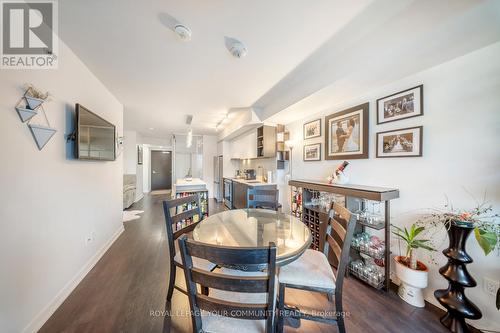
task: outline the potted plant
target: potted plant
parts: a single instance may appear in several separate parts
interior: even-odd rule
[[[468,237],[474,231],[475,239],[486,255],[493,251],[499,245],[500,233],[500,225],[498,221],[499,215],[493,213],[492,206],[487,204],[485,198],[481,204],[477,200],[474,209],[466,210],[455,209],[449,202],[445,206],[445,210],[439,210],[423,216],[417,224],[422,227],[446,228],[449,239],[449,247],[442,252],[448,259],[447,264],[439,269],[439,273],[448,280],[449,285],[447,289],[441,289],[434,292],[435,298],[447,309],[447,313],[441,318],[441,323],[453,332],[470,332],[464,319],[471,319],[476,320],[482,317],[481,311],[464,294],[464,287],[475,287],[477,283],[467,270],[466,264],[474,262],[464,248]]]
[[[405,227],[404,229],[393,225],[393,234],[406,243],[406,256],[397,256],[394,258],[396,263],[395,268],[396,274],[401,281],[398,291],[398,295],[406,302],[417,307],[424,307],[425,304],[422,292],[423,288],[427,287],[428,277],[428,268],[423,262],[416,260],[415,250],[420,248],[430,251],[436,251],[427,243],[431,240],[419,237],[425,229],[425,227],[412,224],[409,230]]]

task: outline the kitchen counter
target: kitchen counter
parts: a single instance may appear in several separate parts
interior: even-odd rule
[[[239,183],[244,184],[250,187],[270,186],[275,186],[278,184],[274,183],[267,183],[262,181],[256,180],[248,180],[240,178],[235,178],[225,177],[226,179],[230,179],[234,182],[238,182]]]
[[[235,209],[240,209],[247,208],[247,194],[248,188],[258,187],[262,189],[276,189],[278,184],[272,183],[266,183],[261,181],[253,180],[249,180],[234,178],[225,178],[233,180],[232,204]]]
[[[206,189],[206,184],[203,180],[198,178],[194,178],[193,177],[191,181],[189,181],[184,178],[180,178],[176,180],[175,188],[175,192],[177,193],[181,192],[200,191],[205,191]]]

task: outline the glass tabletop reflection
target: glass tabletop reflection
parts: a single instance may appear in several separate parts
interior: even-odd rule
[[[277,265],[285,265],[296,259],[310,246],[311,240],[311,234],[307,226],[297,218],[293,216],[271,210],[257,209],[240,209],[224,211],[210,216],[199,223],[195,228],[193,232],[193,236],[194,240],[205,243],[216,245],[235,247],[258,247],[267,246],[270,242],[274,242],[277,247]]]

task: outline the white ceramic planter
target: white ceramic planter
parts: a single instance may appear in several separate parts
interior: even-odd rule
[[[423,296],[422,289],[428,286],[428,267],[421,262],[418,262],[425,267],[425,271],[419,270],[413,270],[402,264],[398,260],[401,256],[396,256],[394,259],[396,264],[395,267],[396,273],[398,277],[401,281],[398,291],[398,295],[405,301],[410,304],[417,307],[425,307],[425,302]]]

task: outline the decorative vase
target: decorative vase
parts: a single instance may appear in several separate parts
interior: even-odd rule
[[[414,270],[401,263],[403,257],[397,255],[394,259],[396,264],[395,267],[396,274],[401,281],[401,283],[398,289],[398,295],[407,303],[417,307],[424,307],[425,305],[422,289],[427,287],[428,281],[428,269],[426,265],[419,261],[417,263],[417,267],[421,267],[421,270]]]
[[[447,309],[447,313],[440,319],[441,323],[452,332],[457,333],[465,333],[470,331],[464,319],[472,319],[476,320],[481,318],[482,314],[478,307],[474,304],[465,296],[464,287],[476,287],[476,282],[467,270],[466,265],[473,262],[472,258],[466,253],[465,248],[466,241],[472,230],[474,229],[471,223],[459,221],[452,221],[448,231],[449,241],[449,247],[442,252],[448,259],[448,263],[439,270],[440,274],[448,280],[449,284],[448,288],[434,291],[434,295],[441,305]]]

